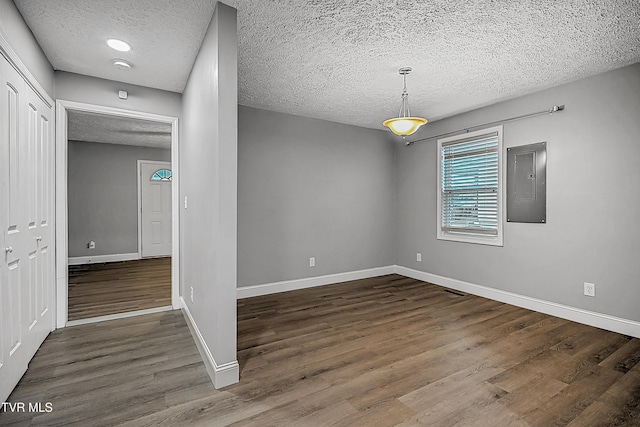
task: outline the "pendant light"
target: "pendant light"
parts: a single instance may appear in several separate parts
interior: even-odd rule
[[[396,118],[389,119],[383,122],[383,125],[387,127],[395,134],[403,137],[415,133],[418,129],[418,128],[427,123],[426,119],[418,117],[412,117],[410,113],[408,101],[408,96],[406,84],[406,76],[412,71],[412,67],[404,67],[399,69],[399,74],[403,76],[403,80],[404,84],[402,96],[402,101],[400,109],[399,116]]]

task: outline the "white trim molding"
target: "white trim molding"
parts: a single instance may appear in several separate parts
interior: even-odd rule
[[[503,125],[496,126],[443,138],[437,140],[437,210],[436,235],[438,240],[445,240],[496,246],[503,246],[503,212],[506,212],[503,201],[507,199],[503,194],[503,181],[505,180],[503,170]],[[468,141],[495,134],[497,138],[497,172],[498,176],[497,183],[497,199],[496,203],[497,207],[497,216],[496,220],[497,226],[496,235],[486,234],[480,234],[480,230],[463,232],[447,231],[443,230],[443,220],[442,216],[443,212],[443,192],[442,185],[443,173],[442,169],[443,163],[443,147],[447,145],[463,144]]]
[[[210,377],[215,388],[219,389],[238,382],[239,380],[239,365],[237,360],[219,365],[215,360],[198,327],[192,316],[186,303],[182,297],[180,297],[182,311],[200,354]]]
[[[69,262],[68,253],[67,169],[67,153],[68,149],[67,132],[67,111],[80,111],[119,117],[139,119],[170,124],[172,128],[171,135],[171,160],[173,173],[172,182],[172,194],[179,195],[178,121],[177,117],[168,116],[138,111],[122,109],[105,106],[58,99],[56,103],[56,191],[55,195],[56,217],[56,324],[58,328],[64,327],[68,319],[68,266]],[[173,309],[180,309],[179,289],[180,271],[180,237],[179,224],[180,202],[176,196],[172,202],[172,238],[173,242],[171,268],[172,283],[171,300]],[[97,257],[88,257],[94,259]]]
[[[395,273],[395,266],[381,267],[363,270],[320,276],[270,283],[240,287],[237,290],[237,298],[240,299],[288,291],[333,284],[362,279],[376,277]]]
[[[401,266],[395,266],[395,273],[408,277],[497,301],[532,310],[565,319],[623,334],[640,338],[640,322],[630,320],[552,302],[513,293],[442,276],[416,270]]]
[[[56,134],[55,149],[55,174],[56,178],[55,189],[55,218],[56,222],[55,233],[55,244],[56,296],[56,324],[57,328],[65,327],[68,317],[68,236],[67,230],[68,226],[67,220],[68,212],[67,191],[68,169],[67,158],[68,154],[67,127],[67,112],[63,103],[56,101],[56,123],[55,130]]]
[[[162,306],[164,307],[159,307],[141,310],[132,311],[88,318],[75,320],[73,321],[68,321],[66,325],[67,327],[71,326],[75,326],[114,320],[127,318],[131,317],[151,314],[173,310],[172,306]]]
[[[0,35],[0,53],[5,57],[18,73],[22,76],[25,81],[43,101],[49,107],[54,107],[54,102],[52,98],[29,70],[1,33]]]
[[[103,255],[89,256],[69,257],[68,261],[68,265],[75,265],[90,264],[103,263],[125,261],[141,259],[139,253],[125,253],[123,254],[109,254]]]

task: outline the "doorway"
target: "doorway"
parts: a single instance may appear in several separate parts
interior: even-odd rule
[[[170,258],[166,258],[163,265],[152,268],[170,268],[170,298],[166,299],[173,309],[179,308],[179,288],[178,209],[177,191],[178,187],[178,153],[177,118],[95,105],[59,100],[57,104],[56,151],[56,195],[57,251],[59,255],[56,260],[57,284],[57,327],[63,327],[70,324],[69,310],[70,264],[81,265],[104,277],[110,277],[107,271],[115,267],[127,268],[128,274],[114,274],[118,277],[134,277],[141,273],[130,273],[131,268],[139,268],[134,261],[142,261],[138,243],[139,231],[135,229],[139,220],[135,212],[133,231],[126,227],[110,227],[77,237],[75,232],[72,241],[69,231],[79,229],[77,209],[72,207],[71,202],[78,203],[69,185],[79,177],[70,177],[69,153],[77,148],[72,138],[76,139],[78,118],[93,121],[92,130],[98,127],[96,120],[108,123],[120,121],[131,122],[140,127],[133,130],[128,126],[124,129],[126,145],[136,145],[130,142],[140,135],[147,137],[169,132],[166,139],[170,147],[171,180],[165,183],[176,197],[171,198],[168,207],[173,218],[164,234],[170,235]],[[72,324],[85,323],[158,311],[154,309],[136,310],[135,303],[132,310],[81,320],[74,320]],[[92,230],[99,230],[101,221],[113,221],[118,214],[107,214],[97,218],[82,218],[81,221],[94,221]],[[138,184],[133,176],[132,190],[135,195],[132,210],[139,211],[136,201]],[[105,150],[106,143],[94,144],[96,149]],[[144,160],[144,155],[138,154],[138,160]],[[128,284],[123,282],[119,284],[126,288]],[[133,174],[137,174],[135,163]]]

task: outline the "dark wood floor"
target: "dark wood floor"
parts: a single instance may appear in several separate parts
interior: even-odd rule
[[[395,275],[241,300],[238,304],[238,358],[241,370],[241,383],[214,391],[180,312],[169,312],[56,330],[45,342],[9,401],[13,402],[52,402],[53,412],[38,414],[0,414],[0,425],[24,425],[225,426],[394,426],[640,426],[640,340],[469,295],[460,297],[434,285]]]
[[[70,321],[127,312],[167,306],[171,306],[171,257],[164,257],[108,263],[69,266],[68,309],[68,317]]]

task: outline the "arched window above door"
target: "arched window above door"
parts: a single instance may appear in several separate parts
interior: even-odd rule
[[[150,179],[152,181],[172,181],[172,174],[171,170],[167,169],[159,169],[153,173]]]

